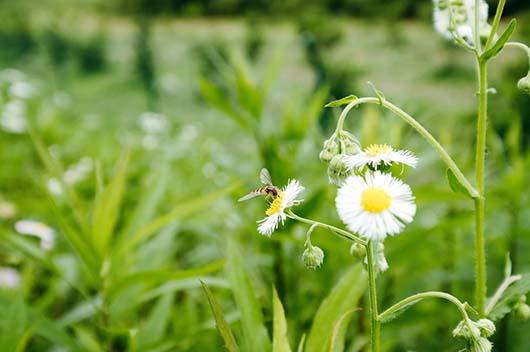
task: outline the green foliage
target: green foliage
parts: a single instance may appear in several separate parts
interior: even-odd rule
[[[273,339],[272,352],[290,352],[291,350],[288,339],[287,334],[287,323],[283,306],[278,296],[277,292],[275,288],[273,288],[273,297],[272,301],[273,311]]]
[[[307,339],[305,352],[329,350],[332,343],[333,348],[332,351],[341,350],[340,343],[343,337],[344,331],[340,326],[346,325],[350,318],[350,315],[343,316],[357,307],[358,301],[364,293],[367,285],[367,277],[362,265],[358,264],[348,270],[323,301],[314,317],[311,329]]]
[[[495,321],[499,320],[505,316],[506,314],[510,313],[513,307],[518,301],[520,297],[529,293],[530,291],[530,273],[526,273],[522,275],[521,279],[517,281],[513,284],[506,290],[490,312],[488,316],[491,320]]]
[[[217,328],[220,334],[223,339],[226,349],[230,352],[236,352],[240,350],[236,342],[232,332],[226,320],[222,311],[219,303],[211,291],[209,287],[205,282],[201,281],[201,283],[207,295],[210,306],[213,314],[215,318]]]

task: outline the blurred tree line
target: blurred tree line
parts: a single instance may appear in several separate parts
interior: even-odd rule
[[[432,0],[314,0],[309,2],[301,0],[131,0],[119,0],[115,2],[104,2],[107,6],[111,3],[115,10],[130,12],[134,12],[139,10],[143,13],[156,14],[171,14],[185,16],[210,16],[243,15],[255,13],[266,15],[280,15],[291,16],[313,10],[317,10],[335,14],[339,13],[357,17],[370,18],[379,17],[392,19],[399,18],[431,17]],[[526,0],[513,0],[506,3],[505,14],[530,9],[530,2]],[[490,5],[490,11],[494,12],[498,1],[487,1]]]

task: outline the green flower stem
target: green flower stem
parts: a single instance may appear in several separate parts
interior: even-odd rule
[[[453,173],[457,179],[473,198],[477,198],[479,194],[467,179],[448,153],[438,141],[415,119],[410,115],[395,105],[385,99],[378,97],[364,97],[355,100],[346,106],[340,116],[335,133],[340,133],[343,127],[344,121],[349,111],[356,106],[367,103],[376,104],[380,104],[387,109],[391,111],[413,127],[438,153],[447,166]]]
[[[485,250],[484,227],[484,213],[485,205],[484,188],[485,190],[484,182],[486,137],[487,127],[487,70],[486,68],[487,62],[482,62],[477,58],[478,77],[479,89],[479,103],[477,127],[476,156],[476,161],[475,165],[476,173],[476,187],[480,197],[475,198],[475,292],[476,308],[482,318],[486,315],[485,306],[487,290],[486,287],[486,261]]]
[[[369,289],[370,311],[371,320],[370,329],[371,351],[374,352],[380,352],[380,322],[378,318],[378,308],[376,290],[376,286],[374,264],[374,247],[372,241],[368,241],[366,250],[367,254],[367,266],[369,281]]]
[[[462,315],[463,319],[469,319],[466,309],[466,305],[459,300],[454,296],[450,294],[444,292],[434,291],[429,291],[427,292],[419,293],[408,297],[390,307],[380,314],[379,313],[378,320],[383,321],[390,316],[396,312],[410,304],[425,298],[439,298],[447,300],[454,304],[458,309]]]
[[[490,34],[486,42],[484,50],[488,50],[493,43],[494,38],[497,31],[497,29],[501,19],[506,0],[499,0],[495,15],[493,20]]]
[[[331,225],[308,219],[299,216],[293,213],[292,210],[287,210],[286,213],[289,218],[305,223],[312,225],[312,228],[319,226],[330,230],[336,234],[340,237],[350,240],[350,241],[358,243],[364,246],[367,245],[366,241],[346,231]]]
[[[508,42],[503,46],[507,47],[511,47],[518,48],[522,50],[527,54],[529,62],[529,66],[530,64],[530,48],[526,45],[522,43],[518,42]]]

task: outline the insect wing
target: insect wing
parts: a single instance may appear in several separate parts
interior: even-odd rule
[[[273,185],[272,180],[269,172],[266,168],[262,168],[260,174],[260,179],[263,184],[268,185]]]
[[[254,198],[263,194],[263,193],[256,190],[255,190],[242,197],[237,200],[240,202],[241,202]]]

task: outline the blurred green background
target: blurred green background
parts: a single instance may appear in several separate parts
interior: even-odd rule
[[[340,226],[334,207],[335,188],[327,182],[326,165],[317,159],[323,141],[329,137],[340,111],[323,107],[326,102],[351,94],[372,95],[368,80],[427,127],[444,144],[467,175],[473,173],[476,91],[472,56],[437,35],[431,25],[432,1],[294,0],[125,1],[5,0],[0,2],[0,345],[4,351],[220,351],[224,348],[199,278],[209,285],[244,351],[266,351],[273,319],[272,286],[276,288],[287,318],[288,335],[293,351],[306,333],[306,351],[322,351],[330,332],[329,321],[366,303],[364,278],[345,241],[319,229],[311,239],[325,251],[324,266],[314,271],[305,269],[301,260],[306,226],[289,221],[270,239],[258,235],[255,221],[262,218],[266,204],[260,199],[237,204],[237,198],[259,185],[259,169],[266,166],[279,186],[296,177],[306,188],[305,201],[296,211],[301,215]],[[419,167],[405,176],[417,199],[416,219],[401,235],[388,239],[385,247],[390,268],[378,281],[382,308],[419,291],[444,290],[466,301],[473,301],[473,205],[464,197],[450,191],[439,156],[404,123],[373,105],[352,111],[346,127],[365,144],[386,143],[414,151],[420,158]],[[487,219],[488,287],[491,295],[502,279],[505,256],[509,251],[516,272],[530,271],[530,176],[530,98],[517,90],[516,83],[528,70],[526,57],[508,49],[490,65],[490,118],[487,157]],[[455,351],[464,347],[450,335],[460,318],[445,302],[425,301],[382,328],[384,351]],[[494,339],[495,351],[529,351],[530,324],[510,315],[500,321]],[[368,322],[365,308],[352,314],[343,340],[335,350],[358,351],[366,349]],[[516,39],[530,43],[530,3],[522,0],[507,2],[505,18],[517,17]],[[44,248],[36,237],[21,236],[15,224],[24,218],[41,222],[53,230],[53,248]],[[491,13],[497,2],[489,2]]]

